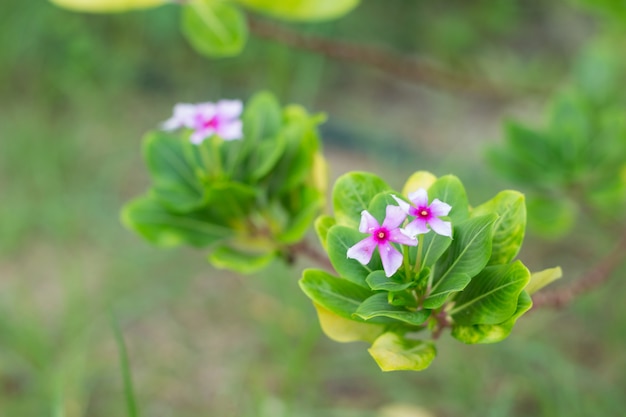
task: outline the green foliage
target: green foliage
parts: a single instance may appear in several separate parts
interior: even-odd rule
[[[341,341],[364,340],[373,344],[369,351],[382,370],[420,370],[428,367],[436,353],[433,341],[414,339],[416,333],[430,330],[434,338],[449,325],[452,329],[452,335],[464,343],[486,343],[499,341],[508,336],[516,320],[531,307],[532,302],[524,289],[531,279],[531,274],[520,260],[514,260],[520,249],[525,234],[526,214],[523,195],[514,191],[504,191],[474,209],[470,208],[465,190],[459,179],[450,175],[438,178],[424,172],[413,174],[403,189],[407,192],[416,191],[409,187],[426,185],[430,200],[437,198],[453,206],[448,217],[452,224],[452,238],[431,232],[420,236],[418,247],[397,247],[405,253],[403,266],[388,278],[383,270],[380,257],[376,251],[367,265],[346,256],[348,249],[366,237],[358,229],[361,212],[367,209],[381,224],[388,204],[397,204],[391,195],[398,195],[383,180],[372,174],[354,172],[343,175],[336,181],[333,191],[334,218],[325,215],[318,219],[318,234],[338,276],[317,270],[306,270],[299,284],[307,296],[324,309],[322,313],[318,310],[323,329],[331,338]],[[555,273],[543,272],[534,281],[533,287],[538,288],[559,276]],[[338,328],[352,336],[344,338],[338,337]],[[363,328],[364,324],[376,324],[376,328]]]
[[[260,93],[250,99],[243,116],[244,139],[225,142],[217,136],[213,136],[196,146],[189,141],[189,130],[178,133],[155,131],[147,134],[144,141],[144,155],[152,180],[152,186],[146,194],[128,203],[121,214],[124,224],[152,243],[163,246],[187,245],[211,248],[209,261],[217,267],[230,269],[243,273],[253,272],[265,266],[277,256],[287,256],[288,246],[300,241],[319,213],[324,202],[325,182],[325,163],[320,154],[320,144],[316,128],[322,117],[308,115],[304,109],[293,105],[281,109],[275,98],[267,93]],[[261,148],[272,149],[272,158],[261,160],[256,150]]]
[[[581,211],[588,210],[607,220],[617,220],[616,213],[626,208],[626,181],[624,159],[626,152],[626,116],[622,106],[606,97],[606,90],[593,98],[578,92],[565,93],[556,97],[551,105],[547,126],[542,130],[535,130],[513,122],[507,124],[504,145],[490,149],[488,159],[493,168],[506,178],[531,190],[528,207],[529,223],[540,234],[551,237],[560,236],[570,231],[572,225],[576,223]],[[591,88],[583,72],[581,85]]]
[[[349,12],[359,4],[360,0],[234,0],[256,11],[280,18],[290,20],[302,20],[307,21],[333,19],[341,16]]]
[[[247,38],[247,26],[242,12],[237,8],[225,2],[210,0],[193,0],[183,7],[181,18],[181,25],[182,31],[192,46],[201,54],[214,57],[227,57],[239,54],[245,45]]]

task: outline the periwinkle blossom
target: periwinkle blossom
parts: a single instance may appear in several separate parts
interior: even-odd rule
[[[210,136],[217,135],[226,140],[233,140],[242,138],[242,123],[240,119],[243,107],[242,101],[237,100],[221,100],[216,103],[207,102],[196,104],[177,104],[174,108],[173,116],[162,124],[163,130],[172,130],[184,127],[193,130],[190,139],[191,142],[197,145],[201,143]]]
[[[406,214],[400,207],[393,205],[388,205],[386,209],[386,216],[381,227],[378,222],[367,210],[363,210],[361,214],[361,221],[359,227],[359,231],[363,233],[369,233],[370,235],[348,249],[347,253],[347,257],[356,260],[364,265],[368,264],[372,257],[374,250],[378,248],[385,274],[388,277],[392,276],[399,268],[402,264],[403,256],[391,243],[392,242],[412,246],[416,246],[418,242],[416,239],[407,235],[404,230],[399,227],[406,218]]]
[[[408,195],[409,200],[413,203],[413,206],[395,196],[392,196],[407,215],[415,217],[404,229],[412,236],[419,234],[424,234],[429,231],[429,227],[436,233],[445,236],[452,237],[452,228],[450,222],[441,220],[439,217],[448,215],[451,209],[450,205],[435,198],[429,206],[428,201],[428,195],[426,189],[420,189]]]

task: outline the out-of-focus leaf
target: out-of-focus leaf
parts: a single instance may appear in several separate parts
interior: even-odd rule
[[[232,235],[233,231],[221,225],[208,222],[200,212],[193,212],[182,214],[175,213],[164,207],[156,198],[149,196],[143,196],[137,198],[126,205],[123,210],[121,216],[122,221],[126,226],[139,234],[149,241],[160,246],[176,246],[184,243],[198,247],[208,246]]]
[[[226,2],[210,0],[192,0],[182,8],[184,8],[181,18],[182,29],[183,33],[193,47],[200,53],[210,57],[227,57],[239,54],[245,45],[248,33],[245,17],[238,8]]]
[[[421,188],[428,190],[428,189],[437,179],[437,177],[431,173],[427,171],[418,171],[413,173],[406,182],[402,189],[402,195],[407,198],[409,194]]]
[[[82,12],[104,13],[113,12],[123,12],[135,9],[142,9],[156,7],[168,3],[170,0],[49,0],[55,5],[69,9]]]
[[[210,254],[208,258],[211,264],[217,268],[232,270],[244,274],[249,274],[257,271],[267,266],[270,262],[276,258],[277,252],[270,248],[266,251],[262,253],[252,253],[236,249],[229,246],[221,245],[214,249]]]
[[[257,11],[263,13],[284,19],[310,21],[331,19],[339,17],[347,13],[359,4],[359,0],[235,0],[240,3]]]
[[[558,239],[570,231],[578,215],[578,209],[576,205],[566,198],[551,198],[536,196],[528,197],[527,207],[528,213],[528,222],[529,226],[534,232],[543,237],[553,239]]]
[[[427,368],[436,356],[436,349],[433,343],[422,341],[408,339],[396,333],[391,332],[387,332],[378,337],[368,351],[378,364],[382,371],[407,370],[421,371]]]

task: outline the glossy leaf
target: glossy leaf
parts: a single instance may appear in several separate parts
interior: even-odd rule
[[[292,20],[311,21],[333,19],[341,16],[347,13],[359,4],[359,0],[235,0],[240,3],[257,11],[266,14],[283,19]]]
[[[368,265],[363,265],[355,259],[347,258],[347,250],[358,242],[367,237],[367,235],[351,228],[339,225],[335,225],[328,231],[327,240],[328,252],[330,260],[337,273],[343,277],[362,287],[369,288],[366,282],[367,275],[376,270],[382,270],[382,264],[379,256],[377,252],[373,255],[372,259]]]
[[[409,370],[418,371],[426,369],[430,364],[436,355],[436,349],[433,343],[417,340],[408,339],[399,334],[391,332],[387,332],[377,338],[368,351],[378,364],[382,371]]]
[[[521,247],[524,238],[526,225],[526,209],[524,195],[516,191],[507,190],[499,193],[492,199],[475,208],[472,212],[472,216],[475,217],[491,213],[495,213],[499,216],[494,225],[491,257],[487,265],[504,264],[511,262],[517,255]]]
[[[49,0],[55,5],[69,9],[82,12],[104,13],[113,12],[123,12],[136,9],[142,9],[156,7],[168,3],[170,0]]]
[[[437,262],[432,273],[432,285],[430,294],[423,304],[425,308],[439,308],[445,300],[444,296],[463,289],[470,282],[471,278],[480,272],[486,265],[491,255],[491,244],[493,233],[493,225],[497,217],[493,214],[472,218],[456,225],[453,230],[453,240],[447,252]]]
[[[202,212],[193,212],[182,214],[175,213],[164,207],[156,198],[149,196],[144,196],[135,199],[126,205],[122,212],[121,219],[125,226],[133,230],[154,244],[162,246],[173,246],[184,244],[200,247],[210,245],[230,236],[233,232],[224,226],[208,222]]]
[[[239,54],[245,45],[248,33],[245,18],[241,11],[236,7],[226,2],[210,0],[191,0],[188,4],[184,5],[181,17],[181,24],[183,33],[192,46],[201,54],[211,57],[227,57]]]
[[[332,201],[337,224],[351,227],[357,229],[360,223],[362,211],[367,209],[372,199],[379,193],[390,189],[386,183],[376,175],[364,172],[350,172],[339,177],[335,183],[332,194]]]
[[[468,200],[464,186],[456,176],[450,175],[439,177],[428,189],[429,202],[431,202],[436,198],[448,204],[452,207],[448,217],[451,219],[453,227],[459,222],[463,221],[469,217],[469,205]]]
[[[353,316],[362,302],[373,294],[370,291],[345,279],[336,277],[324,271],[312,269],[308,269],[304,271],[302,279],[299,281],[300,287],[305,294],[316,303],[335,314],[347,319],[364,321]]]
[[[502,323],[494,325],[483,324],[475,325],[453,325],[451,335],[463,343],[471,344],[483,343],[495,343],[504,340],[510,333],[516,321],[520,317],[532,307],[532,301],[529,295],[523,290],[519,297],[516,310],[513,316]]]
[[[530,278],[530,271],[519,261],[505,265],[489,266],[473,278],[466,288],[455,298],[455,304],[451,314],[455,322],[462,325],[487,324],[497,324],[503,322],[513,316],[517,308],[517,304],[520,294],[526,286]]]
[[[401,291],[406,289],[413,285],[413,282],[401,282],[397,279],[397,275],[393,275],[392,277],[387,277],[384,271],[379,270],[371,273],[367,276],[366,281],[370,288],[375,291],[379,290],[390,291]]]
[[[414,326],[418,326],[424,323],[430,315],[430,310],[424,310],[410,311],[405,308],[389,304],[387,293],[383,292],[372,295],[361,304],[356,311],[355,315],[365,320],[369,320],[378,317],[385,317],[401,321]]]
[[[320,325],[325,334],[331,339],[338,342],[343,342],[364,341],[372,343],[384,330],[386,326],[379,324],[357,322],[352,319],[348,319],[340,316],[323,307],[316,303],[314,303],[317,312]]]
[[[402,189],[402,196],[407,197],[411,193],[421,188],[428,190],[431,185],[437,180],[437,177],[431,173],[427,171],[418,171],[413,173],[406,182]]]

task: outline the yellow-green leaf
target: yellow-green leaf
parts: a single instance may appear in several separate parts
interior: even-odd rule
[[[412,370],[417,371],[426,369],[430,364],[436,355],[436,349],[433,343],[417,340],[407,339],[397,333],[387,332],[378,337],[368,351],[378,364],[382,371],[407,370]]]
[[[135,9],[142,9],[156,7],[169,2],[168,0],[49,0],[54,4],[61,7],[77,11],[97,13],[123,12]]]

